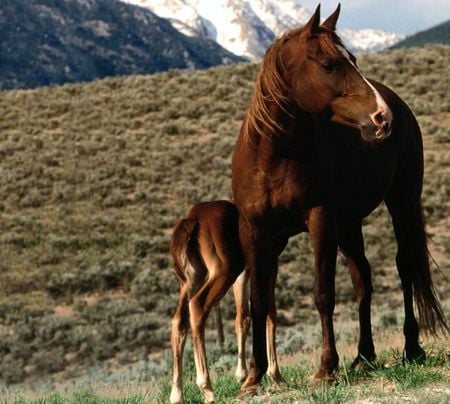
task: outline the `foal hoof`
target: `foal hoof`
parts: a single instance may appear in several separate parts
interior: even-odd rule
[[[426,354],[424,350],[418,345],[417,347],[411,348],[406,348],[403,352],[403,362],[405,363],[410,362],[419,364],[424,362],[426,359]]]

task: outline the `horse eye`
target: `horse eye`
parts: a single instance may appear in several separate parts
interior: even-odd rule
[[[333,62],[329,61],[331,62],[324,62],[326,63],[322,64],[322,68],[328,73],[330,73],[334,72],[337,68],[337,63]]]

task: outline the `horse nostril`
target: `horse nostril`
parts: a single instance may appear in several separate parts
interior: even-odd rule
[[[374,114],[372,117],[374,123],[378,126],[384,126],[389,123],[385,120],[384,114],[382,111],[378,111],[380,112]]]

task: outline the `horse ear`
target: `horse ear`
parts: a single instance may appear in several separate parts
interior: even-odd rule
[[[321,9],[320,2],[313,15],[310,19],[306,24],[304,28],[304,29],[308,31],[312,34],[316,33],[320,23],[320,7]]]
[[[333,31],[336,30],[336,26],[337,22],[340,12],[340,7],[341,7],[340,3],[339,3],[336,9],[322,24],[322,26],[328,29]]]

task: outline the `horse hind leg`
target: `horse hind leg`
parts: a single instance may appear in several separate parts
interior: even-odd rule
[[[243,382],[247,376],[248,372],[246,364],[246,349],[245,345],[251,322],[249,306],[248,289],[248,272],[243,270],[236,280],[233,285],[233,292],[236,308],[236,314],[235,325],[238,353],[238,360],[235,373],[235,377],[238,381]]]
[[[404,193],[398,193],[389,197],[386,201],[387,206],[391,215],[398,246],[396,261],[398,271],[401,281],[403,291],[405,316],[404,325],[405,344],[404,357],[407,361],[421,360],[425,359],[425,353],[419,343],[419,326],[414,314],[413,301],[414,296],[417,305],[420,321],[423,327],[435,334],[437,326],[448,330],[445,318],[435,293],[431,277],[425,229],[421,204],[418,198],[414,201],[407,200]]]
[[[233,283],[235,279],[229,271],[220,269],[215,265],[208,265],[209,268],[218,268],[211,270],[209,278],[205,284],[189,302],[189,309],[193,343],[194,349],[194,358],[196,369],[196,382],[203,394],[206,402],[214,402],[215,398],[211,383],[207,361],[205,342],[205,324],[211,310],[222,298]]]
[[[182,360],[187,334],[189,330],[189,319],[188,296],[188,284],[183,284],[180,290],[179,302],[175,313],[172,319],[172,325],[171,344],[173,356],[173,378],[170,396],[170,403],[175,404],[184,403],[182,376]]]
[[[364,248],[364,244],[361,223],[357,223],[352,226],[348,224],[340,226],[340,237],[339,244],[341,251],[346,258],[357,300],[359,315],[359,323],[360,331],[358,347],[358,354],[352,365],[355,366],[369,362],[373,362],[376,357],[371,328],[371,299],[373,290],[370,265],[365,255]]]

